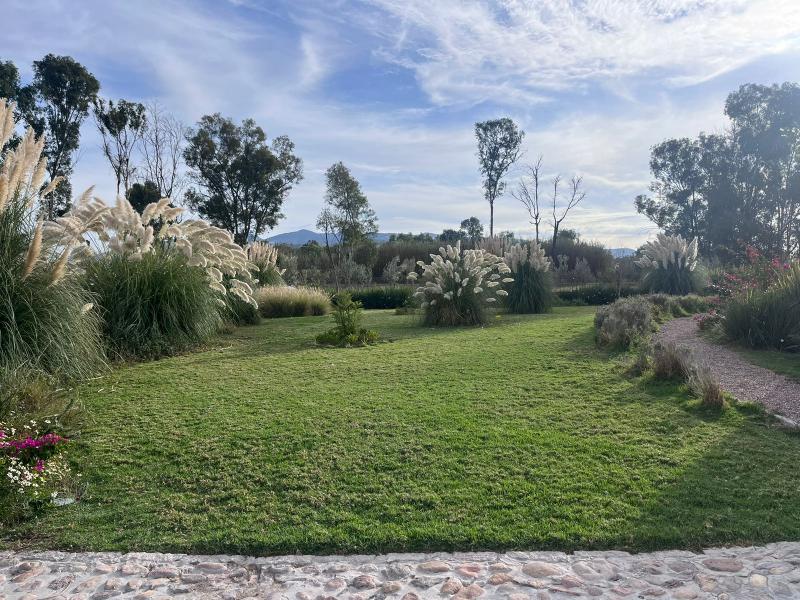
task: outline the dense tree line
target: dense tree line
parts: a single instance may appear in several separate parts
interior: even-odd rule
[[[701,134],[696,138],[669,139],[652,148],[650,167],[654,178],[650,195],[640,195],[635,200],[636,209],[649,218],[667,233],[698,239],[702,255],[712,255],[725,262],[740,260],[749,244],[767,255],[785,258],[797,256],[800,250],[800,87],[793,83],[769,86],[752,84],[744,85],[728,96],[724,110],[731,123],[723,134]]]

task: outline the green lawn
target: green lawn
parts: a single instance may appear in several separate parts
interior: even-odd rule
[[[81,396],[92,418],[72,456],[82,467],[88,490],[81,503],[45,513],[43,517],[5,536],[11,543],[65,549],[164,551],[249,554],[406,551],[436,549],[577,548],[679,548],[800,539],[800,437],[767,427],[758,411],[732,408],[719,415],[701,411],[680,386],[626,377],[622,358],[593,347],[592,308],[562,308],[547,316],[503,317],[487,328],[438,330],[419,328],[411,318],[381,311],[368,313],[365,323],[393,341],[370,348],[323,349],[313,346],[313,335],[330,326],[329,317],[276,320],[223,337],[213,350],[121,368],[84,386]]]
[[[800,380],[800,353],[794,353],[765,350],[754,350],[744,349],[740,347],[734,347],[734,349],[750,362],[763,367],[792,378]]]

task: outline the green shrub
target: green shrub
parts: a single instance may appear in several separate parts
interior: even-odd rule
[[[599,345],[620,348],[628,348],[635,341],[654,329],[653,306],[646,298],[640,297],[618,299],[613,304],[599,308],[595,317],[596,340]]]
[[[750,290],[729,300],[724,309],[723,330],[729,339],[754,348],[770,348],[787,351],[800,351],[800,263],[797,263],[780,276],[774,285],[765,291]]]
[[[650,354],[651,358],[650,364],[654,375],[657,379],[682,379],[685,375],[684,356],[683,358],[684,351],[679,350],[675,344],[671,342],[657,342],[652,346]]]
[[[348,291],[354,301],[361,303],[364,309],[390,309],[402,307],[412,296],[414,291],[412,287],[406,286],[392,286],[388,287],[374,287]]]
[[[333,300],[334,307],[333,316],[336,326],[329,330],[316,336],[317,343],[323,345],[342,346],[368,345],[378,341],[379,337],[377,332],[361,327],[362,313],[361,303],[353,301],[350,295],[345,292],[336,295]]]
[[[573,289],[564,289],[556,291],[556,297],[559,303],[567,305],[590,306],[598,306],[610,304],[618,299],[635,295],[639,293],[638,289],[632,286],[624,286],[618,287],[610,285],[588,285]]]
[[[258,308],[247,302],[237,297],[231,295],[227,295],[224,300],[225,304],[224,308],[220,307],[223,320],[230,325],[236,326],[258,325],[261,321],[261,316]]]
[[[325,291],[318,288],[306,287],[275,286],[273,287],[263,287],[258,289],[255,294],[261,316],[265,318],[275,318],[305,316],[318,316],[327,314],[330,309],[330,297]]]
[[[219,329],[221,322],[218,296],[208,285],[207,275],[201,268],[188,266],[185,257],[176,253],[156,251],[145,254],[140,260],[132,260],[122,254],[110,254],[87,261],[85,274],[87,287],[95,296],[102,323],[105,343],[110,352],[121,358],[154,358],[179,352],[206,341]]]

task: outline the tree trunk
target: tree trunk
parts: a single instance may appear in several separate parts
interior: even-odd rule
[[[490,238],[493,238],[493,200],[490,200]]]

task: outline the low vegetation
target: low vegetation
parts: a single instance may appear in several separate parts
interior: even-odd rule
[[[318,344],[323,345],[344,347],[369,345],[378,342],[379,334],[375,331],[362,327],[363,315],[362,305],[351,298],[347,292],[335,295],[333,299],[333,316],[335,327],[317,335],[316,340]]]
[[[265,318],[271,318],[326,315],[330,310],[330,297],[325,291],[318,288],[306,287],[273,286],[259,288],[256,292],[256,298],[261,316]]]
[[[406,285],[395,285],[393,286],[385,286],[357,289],[348,291],[354,301],[360,302],[364,309],[395,309],[406,305],[412,297],[414,292],[413,287]]]

